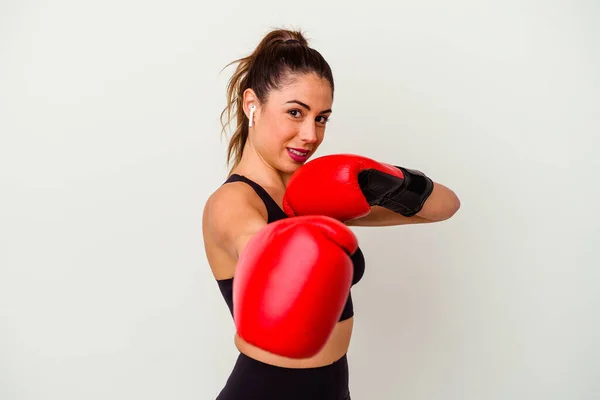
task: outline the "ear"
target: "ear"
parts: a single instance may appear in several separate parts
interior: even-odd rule
[[[255,93],[252,89],[246,89],[243,94],[243,102],[242,104],[244,112],[247,118],[250,118],[250,108],[254,105],[258,110],[259,104],[259,102],[257,97]],[[255,112],[256,114],[256,109]]]

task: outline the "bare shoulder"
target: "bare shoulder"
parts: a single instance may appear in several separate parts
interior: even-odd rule
[[[204,208],[203,217],[203,233],[205,240],[205,246],[212,245],[220,248],[236,259],[251,236],[267,224],[266,211],[263,204],[250,186],[241,182],[233,182],[221,186],[208,198]]]

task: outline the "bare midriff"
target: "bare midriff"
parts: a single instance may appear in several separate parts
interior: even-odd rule
[[[249,357],[268,364],[286,368],[311,368],[329,365],[343,357],[348,350],[352,333],[353,323],[353,318],[348,319],[337,323],[328,341],[322,350],[313,357],[301,359],[297,359],[280,356],[261,349],[247,342],[236,333],[235,338],[235,344],[239,351]]]

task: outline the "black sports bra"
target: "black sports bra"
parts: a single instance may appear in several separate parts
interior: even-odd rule
[[[267,192],[264,188],[248,178],[244,176],[236,174],[232,174],[225,182],[225,183],[242,181],[251,186],[264,203],[268,213],[268,223],[289,217],[285,213]],[[363,275],[365,270],[365,262],[363,254],[360,248],[351,256],[354,268],[352,284],[353,285],[359,282]],[[232,294],[233,278],[217,280],[220,290],[230,310],[230,312],[233,316],[233,298]],[[354,314],[353,303],[350,291],[346,303],[339,321],[342,321],[351,318]]]

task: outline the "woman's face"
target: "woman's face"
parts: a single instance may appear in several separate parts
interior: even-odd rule
[[[311,73],[298,75],[288,80],[277,90],[272,90],[269,94],[266,102],[260,105],[255,112],[254,129],[250,135],[250,139],[261,157],[274,168],[286,173],[292,173],[308,160],[315,152],[323,140],[328,117],[331,113],[333,99],[331,86],[327,80]]]

